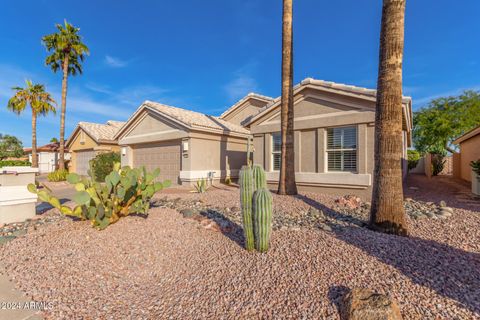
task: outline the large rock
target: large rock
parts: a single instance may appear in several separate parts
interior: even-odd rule
[[[385,295],[377,293],[367,289],[355,288],[344,297],[341,309],[341,317],[345,320],[401,320],[402,318],[399,307],[395,300],[392,299]]]

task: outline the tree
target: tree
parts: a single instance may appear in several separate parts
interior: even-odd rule
[[[370,220],[370,225],[373,230],[399,235],[408,235],[403,202],[402,171],[401,163],[402,153],[402,67],[404,40],[404,20],[406,0],[383,0],[381,27],[379,63],[375,121],[375,162],[374,179]]]
[[[421,109],[414,113],[413,123],[414,121],[413,136],[415,148],[423,153],[428,152],[437,153],[447,151],[451,153],[455,152],[455,148],[452,143],[457,137],[474,128],[480,124],[480,92],[476,91],[466,91],[458,96],[444,97],[432,100],[427,107]]]
[[[59,142],[57,138],[55,137],[54,137],[50,139],[50,143],[58,143]]]
[[[24,155],[23,147],[22,143],[17,137],[9,135],[4,135],[0,134],[0,160],[3,160],[7,158],[18,158]]]
[[[55,102],[51,95],[45,91],[45,87],[40,84],[33,84],[31,80],[26,80],[26,88],[16,87],[12,88],[15,92],[14,96],[9,99],[7,108],[17,114],[22,113],[29,104],[32,112],[32,118],[31,122],[32,128],[32,167],[38,167],[37,145],[36,132],[37,115],[45,116],[50,112],[56,113],[55,105],[54,107]]]
[[[278,194],[286,195],[284,194],[293,195],[297,194],[297,189],[295,179],[295,168],[294,164],[295,160],[294,147],[294,126],[293,81],[293,42],[292,19],[293,11],[292,4],[292,0],[283,0],[282,46],[282,72],[281,107],[281,155]]]
[[[59,169],[65,169],[64,151],[65,147],[65,125],[66,107],[67,89],[68,75],[74,76],[83,73],[82,66],[85,56],[89,54],[89,49],[82,41],[82,37],[77,33],[81,30],[64,20],[64,26],[56,23],[57,32],[43,37],[42,41],[48,51],[52,54],[46,58],[46,65],[50,66],[54,73],[61,69],[63,74],[62,85],[62,99],[61,106],[60,129],[59,162]]]

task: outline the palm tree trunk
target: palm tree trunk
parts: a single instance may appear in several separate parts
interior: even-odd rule
[[[34,168],[38,168],[38,160],[37,147],[36,128],[37,115],[36,115],[35,111],[32,110],[32,167]]]
[[[401,163],[402,155],[402,67],[404,40],[404,20],[406,0],[384,0],[383,4],[380,43],[379,68],[378,75],[375,126],[375,164],[370,225],[373,229],[383,232],[400,235],[408,235],[403,202],[402,171]]]
[[[62,103],[61,107],[60,128],[60,132],[59,155],[59,169],[61,170],[65,169],[64,151],[65,149],[65,137],[64,139],[65,131],[65,126],[66,104],[67,92],[68,72],[69,58],[67,54],[63,63],[63,68],[62,91]]]
[[[293,8],[292,0],[283,0],[282,44],[282,82],[281,105],[281,159],[278,190],[278,193],[292,195],[297,194],[297,189],[295,179],[295,168],[294,139],[294,120],[293,97],[293,39],[292,22]]]

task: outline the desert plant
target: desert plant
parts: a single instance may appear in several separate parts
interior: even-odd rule
[[[243,225],[245,240],[245,246],[246,250],[250,251],[254,249],[254,234],[253,230],[252,209],[252,198],[254,190],[253,171],[251,167],[247,165],[242,167],[240,171],[239,177],[240,193],[240,204],[242,213]]]
[[[421,153],[416,150],[407,150],[408,165],[408,169],[409,171],[415,168],[416,168],[421,157]]]
[[[253,165],[252,170],[253,174],[254,186],[254,191],[255,191],[261,188],[266,188],[266,180],[265,171],[264,171],[262,166],[258,165]]]
[[[442,172],[444,168],[444,166],[446,162],[444,153],[439,152],[437,153],[432,153],[431,157],[432,171],[432,175],[435,176],[436,176]]]
[[[477,175],[480,180],[480,159],[479,159],[475,161],[471,161],[470,163],[470,167],[471,166],[473,171],[477,174]]]
[[[90,169],[92,172],[92,174],[96,181],[104,181],[106,176],[113,170],[114,164],[121,161],[120,154],[115,152],[109,152],[107,153],[102,153],[95,156],[90,162]]]
[[[2,160],[4,161],[0,161],[0,169],[1,167],[14,166],[31,166],[31,164],[29,161],[25,160]]]
[[[202,179],[197,180],[196,184],[194,186],[195,188],[196,189],[191,192],[201,193],[205,193],[208,189],[209,188],[207,184],[207,180],[204,178],[200,178]]]
[[[113,171],[108,174],[103,183],[96,182],[90,174],[90,178],[80,177],[76,174],[72,173],[67,176],[67,181],[71,184],[75,185],[76,193],[73,198],[77,205],[73,208],[61,204],[58,198],[52,196],[50,191],[46,190],[38,190],[34,184],[28,184],[28,190],[33,193],[36,193],[41,201],[48,202],[54,207],[60,210],[63,214],[77,217],[83,220],[90,220],[93,226],[99,229],[104,229],[111,224],[117,222],[120,218],[135,213],[143,214],[147,215],[150,207],[150,200],[155,193],[170,185],[170,181],[160,182],[155,182],[155,178],[159,175],[160,170],[157,169],[150,173],[146,171],[145,167],[132,169],[127,166],[120,169],[120,163],[115,163]]]
[[[227,176],[225,179],[225,184],[230,185],[232,184],[232,180],[230,176]]]
[[[66,181],[68,173],[68,170],[64,169],[59,169],[61,170],[56,170],[52,172],[50,172],[47,176],[48,181],[53,182]]]
[[[254,233],[255,247],[257,251],[261,252],[265,252],[268,250],[271,231],[272,225],[272,196],[268,189],[263,187],[255,191],[253,198],[253,221]]]

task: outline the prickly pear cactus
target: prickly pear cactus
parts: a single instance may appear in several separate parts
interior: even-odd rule
[[[76,174],[72,173],[67,176],[67,181],[71,184],[75,186],[76,192],[72,200],[77,204],[73,209],[69,207],[61,204],[58,198],[52,196],[50,190],[37,190],[37,187],[33,184],[28,185],[28,190],[33,193],[37,194],[40,200],[47,202],[59,210],[64,214],[74,216],[84,220],[90,220],[93,226],[102,229],[124,217],[132,213],[136,213],[147,214],[150,207],[150,200],[155,193],[170,185],[170,181],[166,181],[162,183],[154,181],[159,174],[159,168],[149,174],[144,167],[132,169],[129,166],[120,168],[120,163],[115,163],[113,171],[105,177],[105,183],[96,182],[90,174],[90,178],[81,177]]]
[[[253,223],[254,229],[255,247],[257,251],[261,252],[265,252],[268,250],[270,237],[272,226],[272,196],[268,189],[264,188],[260,188],[254,193],[253,200]]]
[[[253,232],[252,209],[252,198],[254,190],[253,175],[252,169],[248,166],[243,166],[241,170],[239,175],[240,197],[240,202],[242,213],[244,234],[245,238],[245,248],[250,251],[254,249],[254,236]]]
[[[266,179],[265,172],[262,167],[263,166],[257,165],[253,165],[252,170],[253,170],[254,188],[255,191],[261,188],[266,188]]]

